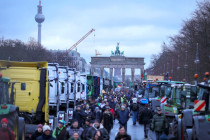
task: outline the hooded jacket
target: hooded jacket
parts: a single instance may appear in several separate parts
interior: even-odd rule
[[[51,135],[45,135],[44,133],[35,140],[57,140]]]
[[[128,111],[124,110],[125,111],[120,110],[122,111],[119,111],[118,115],[118,119],[120,124],[126,124],[129,118],[129,114]]]
[[[0,128],[0,140],[15,140],[15,136],[13,132],[7,128]]]
[[[76,131],[79,135],[81,138],[82,132],[83,134],[84,129],[80,127],[76,128],[71,127],[69,130],[69,135],[71,138]]]
[[[122,136],[119,132],[115,138],[115,140],[122,140],[120,139],[127,140],[131,140],[131,136],[127,134],[123,135]]]
[[[163,113],[159,114],[156,114],[154,115],[152,120],[151,127],[153,129],[157,132],[162,132],[166,129],[168,129],[168,121]]]
[[[54,128],[53,135],[52,136],[58,140],[65,140],[69,137],[68,134],[68,133],[65,126],[64,126],[60,128],[58,126],[55,130]]]
[[[99,128],[96,128],[94,123],[93,126],[89,128],[88,132],[87,130],[86,139],[88,140],[92,140],[94,137],[94,135],[98,129],[100,132],[101,132],[103,139],[104,140],[109,140],[109,135],[107,131],[103,126],[104,125],[100,124]]]
[[[31,140],[35,140],[44,133],[42,132],[38,132],[38,130],[36,130],[35,133],[33,133],[30,139]]]

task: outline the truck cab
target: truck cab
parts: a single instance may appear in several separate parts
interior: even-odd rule
[[[51,109],[50,115],[55,115],[59,111],[60,101],[60,96],[58,91],[59,87],[58,74],[58,63],[49,63],[48,66],[48,70],[49,92],[49,107],[51,108],[50,111]]]
[[[86,92],[87,88],[86,90],[87,84],[87,75],[80,75],[81,87],[81,99],[86,100],[87,93],[86,95],[87,90]]]

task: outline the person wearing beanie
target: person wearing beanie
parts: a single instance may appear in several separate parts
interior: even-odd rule
[[[15,140],[15,136],[13,132],[14,131],[11,131],[8,127],[8,120],[5,118],[4,117],[1,121],[0,134],[0,140]]]
[[[51,134],[51,130],[50,126],[46,125],[44,125],[43,128],[43,134],[36,139],[37,140],[56,140]]]
[[[96,132],[97,131],[99,130],[100,131],[103,138],[103,140],[109,140],[109,136],[108,131],[104,128],[102,124],[100,124],[100,120],[95,120],[93,126],[89,128],[89,130],[87,132],[86,136],[86,140],[92,140],[93,139]]]
[[[37,127],[37,128],[33,134],[32,135],[30,139],[31,140],[35,140],[40,136],[43,134],[43,125],[42,124],[38,124]]]
[[[52,136],[58,140],[67,140],[69,138],[68,133],[66,129],[65,122],[64,120],[60,120],[58,121],[58,125],[54,130]]]
[[[121,111],[119,111],[118,115],[118,119],[120,126],[124,126],[127,132],[127,122],[129,119],[129,113],[126,109],[125,111],[125,107],[123,104],[121,107]]]

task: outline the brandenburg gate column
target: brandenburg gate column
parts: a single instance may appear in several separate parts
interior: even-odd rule
[[[103,82],[104,72],[104,68],[102,67],[100,67],[100,76]]]
[[[113,84],[113,68],[110,68],[109,71],[111,83]]]
[[[91,75],[93,76],[95,71],[95,67],[91,66]]]
[[[135,68],[131,68],[131,81],[134,82],[134,80]]]
[[[122,81],[124,84],[125,80],[125,68],[122,68]]]

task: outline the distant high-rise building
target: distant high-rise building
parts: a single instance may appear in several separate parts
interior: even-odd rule
[[[35,15],[35,20],[38,24],[38,44],[41,45],[41,23],[44,22],[45,18],[45,17],[42,13],[42,11],[41,0],[39,1],[39,5],[37,7],[38,10],[36,16]]]

